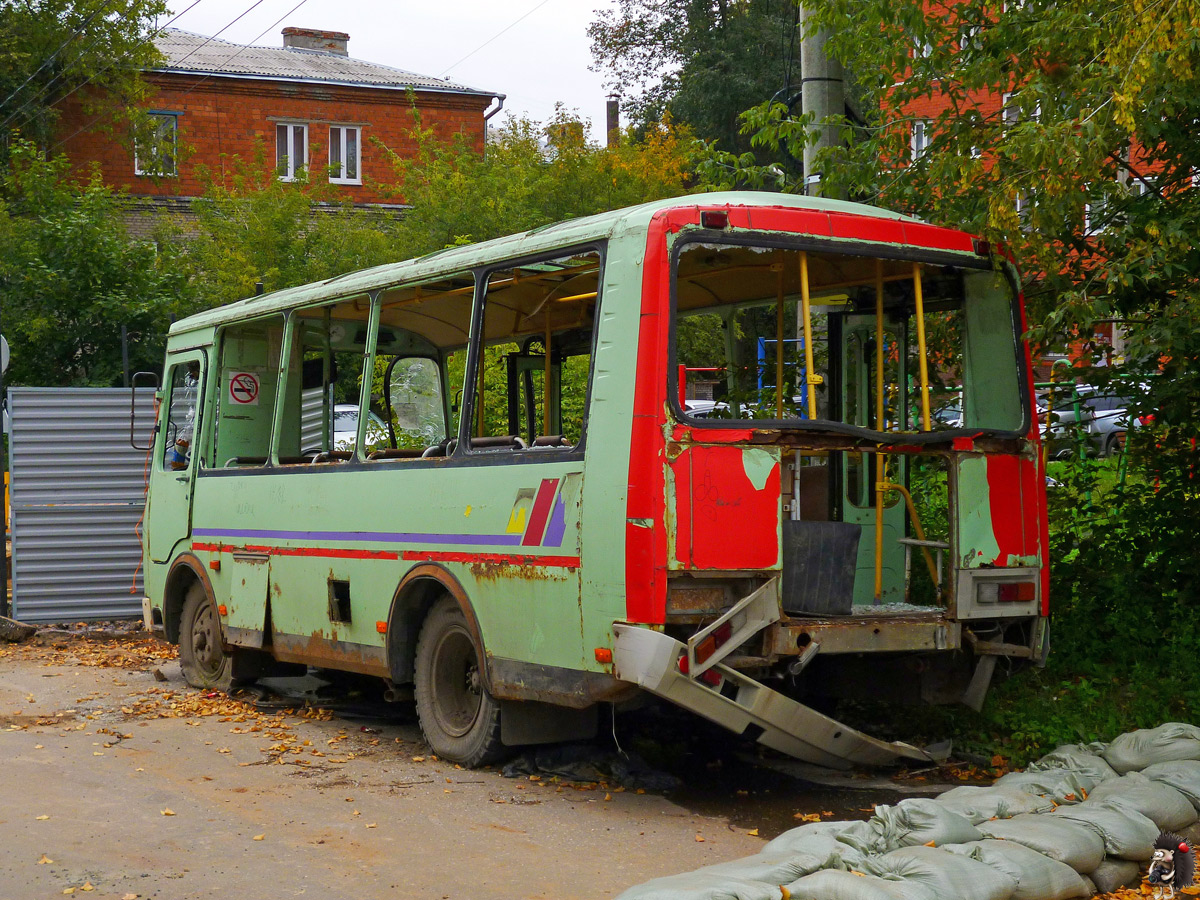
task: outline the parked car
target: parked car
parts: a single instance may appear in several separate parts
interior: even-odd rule
[[[353,450],[357,433],[359,409],[357,404],[335,404],[333,424],[334,432],[334,447],[338,450]],[[366,433],[366,447],[372,449],[387,445],[387,426],[375,413],[369,412]]]
[[[1079,439],[1077,429],[1082,430],[1086,446],[1086,452],[1104,457],[1119,451],[1130,424],[1129,408],[1132,402],[1129,397],[1107,392],[1099,392],[1089,386],[1080,386],[1077,413],[1075,400],[1059,401],[1049,414],[1049,426],[1043,413],[1039,426],[1043,442],[1047,445],[1051,458],[1060,459],[1070,456],[1077,448]]]

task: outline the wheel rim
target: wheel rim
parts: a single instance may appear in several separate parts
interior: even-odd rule
[[[435,649],[433,663],[433,711],[439,726],[445,733],[453,737],[461,737],[470,732],[478,717],[482,701],[482,683],[473,641],[464,628],[453,627],[440,637]]]
[[[209,603],[203,603],[197,612],[193,625],[191,639],[192,656],[198,669],[206,675],[213,676],[218,674],[224,660],[224,654],[220,634],[219,624],[213,606]]]

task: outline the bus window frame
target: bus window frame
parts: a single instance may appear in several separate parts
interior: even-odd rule
[[[607,260],[608,240],[595,240],[564,246],[490,263],[476,269],[475,303],[471,328],[470,349],[465,373],[464,398],[460,415],[458,443],[451,457],[468,460],[473,464],[508,464],[583,458],[586,448],[595,370],[595,360],[601,321],[600,311],[604,298],[604,282]],[[485,348],[483,341],[483,325],[486,309],[488,280],[495,272],[563,257],[583,254],[593,252],[598,256],[596,304],[592,330],[587,383],[579,442],[571,446],[540,448],[531,453],[529,448],[495,449],[472,449],[470,445],[475,409],[479,361]]]
[[[667,400],[673,419],[680,424],[705,429],[801,431],[848,436],[887,445],[947,443],[958,437],[986,437],[998,439],[1025,439],[1031,434],[1031,391],[1027,355],[1022,338],[1024,331],[1021,319],[1022,297],[1011,263],[1002,257],[980,256],[959,252],[856,241],[835,241],[801,234],[783,235],[777,232],[747,231],[730,232],[691,227],[679,233],[670,250],[667,275],[669,280],[667,371]],[[1008,282],[1011,293],[1010,311],[1022,422],[1018,430],[1001,430],[975,426],[924,432],[883,432],[826,419],[774,418],[744,419],[692,418],[679,402],[676,317],[677,311],[677,277],[680,255],[690,245],[703,243],[815,252],[831,252],[849,256],[896,260],[954,267],[979,271],[1000,271]]]

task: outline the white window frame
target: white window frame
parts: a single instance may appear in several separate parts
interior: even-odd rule
[[[1006,92],[1002,94],[1002,108],[1001,112],[1003,125],[1006,129],[1016,124],[1020,121],[1020,108],[1014,101],[1016,95],[1012,92]]]
[[[912,158],[914,162],[920,159],[928,152],[930,144],[930,134],[931,120],[925,119],[915,119],[912,124],[910,143]]]
[[[308,166],[308,150],[309,136],[307,123],[288,121],[280,121],[276,123],[276,169],[278,173],[279,180],[288,182],[295,181],[299,172],[307,170]],[[292,154],[288,153],[281,156],[279,149],[279,131],[282,127],[287,129],[287,149],[295,150],[296,133],[299,129],[301,136],[301,145],[303,149],[303,158],[298,165]]]
[[[155,164],[148,168],[143,168],[136,140],[134,147],[134,174],[138,176],[165,177],[178,177],[178,113],[150,111],[147,118],[155,121],[154,138],[156,144],[150,156]],[[165,136],[161,127],[168,122],[170,126],[170,150],[169,155],[170,163],[169,170],[162,164],[162,142]]]
[[[362,185],[362,126],[331,124],[329,128],[329,182],[335,184],[345,184]],[[354,177],[347,176],[347,154],[346,149],[347,135],[352,132],[355,136],[354,157]],[[335,163],[335,139],[338,147],[337,161]]]

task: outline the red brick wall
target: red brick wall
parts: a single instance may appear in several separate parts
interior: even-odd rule
[[[309,179],[327,181],[329,124],[361,125],[361,185],[332,185],[340,196],[357,203],[402,202],[402,198],[381,195],[377,184],[393,180],[393,172],[376,140],[403,157],[415,152],[409,133],[414,123],[408,95],[404,91],[222,78],[153,74],[147,78],[156,90],[147,108],[181,113],[178,119],[180,158],[177,177],[136,176],[132,152],[88,113],[77,97],[69,98],[63,106],[60,135],[66,139],[60,146],[80,171],[98,162],[105,182],[139,196],[197,196],[205,186],[197,171],[204,166],[217,178],[229,182],[236,169],[235,156],[252,163],[259,141],[271,166],[275,158],[275,131],[277,119],[309,124]],[[484,137],[483,113],[491,98],[418,91],[415,101],[425,128],[432,127],[440,138],[448,140],[457,132],[467,136],[469,145],[482,152]]]

